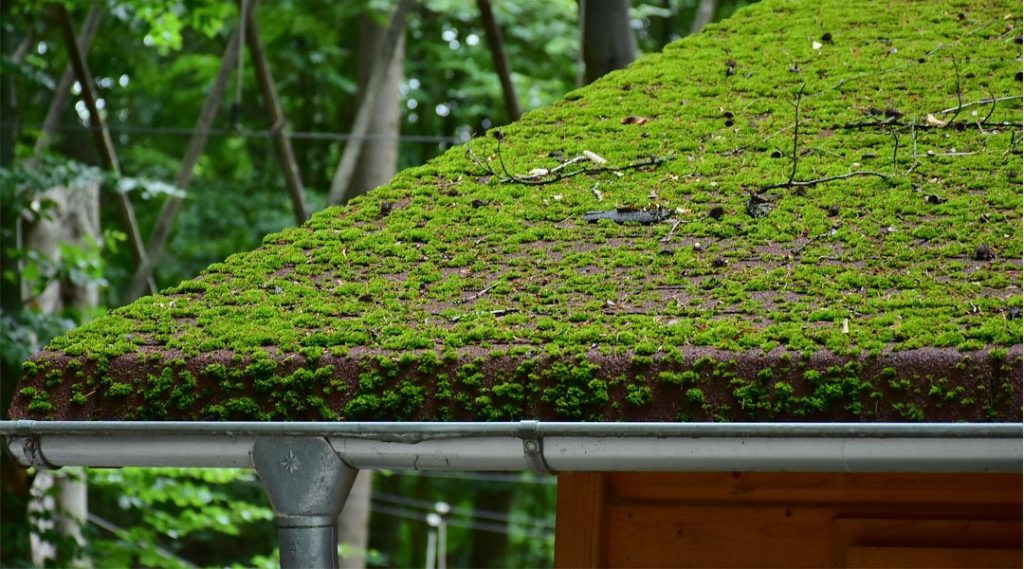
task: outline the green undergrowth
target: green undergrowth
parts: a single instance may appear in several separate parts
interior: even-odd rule
[[[58,359],[79,361],[80,370],[58,372],[56,381],[82,406],[97,405],[87,393],[99,389],[105,401],[125,398],[120,414],[130,417],[385,419],[390,417],[513,419],[541,412],[572,419],[666,417],[682,420],[818,416],[926,418],[925,410],[956,406],[990,410],[1013,386],[949,383],[959,370],[889,380],[870,364],[913,349],[938,348],[964,354],[1004,351],[1021,343],[1021,100],[1011,99],[941,113],[959,104],[1020,95],[1020,5],[1010,2],[804,2],[767,0],[569,96],[469,145],[479,162],[460,147],[339,208],[321,211],[302,227],[267,236],[262,247],[210,266],[200,277],[131,304],[55,340],[39,362],[26,405],[31,412],[49,412],[44,375]],[[657,157],[660,165],[568,177],[545,186],[502,182],[506,170],[517,176],[555,166],[588,150],[616,168]],[[791,364],[757,369],[744,365],[692,382],[693,362],[673,355],[704,351],[752,356],[784,352]],[[498,352],[522,365],[553,353],[571,365],[551,361],[506,383],[466,362]],[[585,211],[667,208],[673,217],[651,225],[583,222]],[[373,370],[342,371],[368,353],[410,358],[395,378]],[[115,381],[108,363],[133,353],[147,376]],[[875,172],[802,187],[764,187],[854,173]],[[771,204],[767,216],[753,217],[747,212],[752,193]],[[807,363],[823,352],[844,362],[831,372]],[[592,362],[624,359],[633,367],[612,375]],[[445,372],[419,370],[421,356],[449,362]],[[796,101],[799,107],[795,173],[791,174]]]

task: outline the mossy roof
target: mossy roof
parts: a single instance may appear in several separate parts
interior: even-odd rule
[[[1011,0],[811,2],[766,0],[630,66],[488,135],[453,150],[344,206],[321,211],[302,227],[267,236],[262,247],[211,266],[199,277],[119,309],[55,340],[28,364],[11,413],[16,418],[95,420],[520,420],[897,420],[980,421],[1021,419],[1021,99],[1021,5]],[[584,213],[633,208],[656,223],[587,222]],[[555,181],[534,169],[550,169],[586,151],[607,159],[603,172],[590,158],[559,171],[590,170]],[[532,176],[540,185],[502,179]]]

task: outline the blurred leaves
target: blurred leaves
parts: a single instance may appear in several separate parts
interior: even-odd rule
[[[89,544],[95,567],[141,566],[156,567],[186,567],[188,562],[209,566],[223,566],[232,562],[230,545],[242,545],[231,538],[251,538],[254,530],[262,534],[273,533],[273,513],[263,496],[253,471],[237,469],[124,468],[122,469],[88,469],[90,492],[100,498],[102,504],[116,504],[100,510],[106,519],[113,520],[122,531],[112,539],[110,535],[95,534]],[[266,566],[273,553],[273,541],[264,539],[259,545],[251,543],[245,546],[251,559],[245,566]],[[220,555],[200,556],[196,553],[208,548],[220,548]]]

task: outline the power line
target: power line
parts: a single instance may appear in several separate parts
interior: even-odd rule
[[[471,522],[447,517],[444,522],[449,526],[482,531],[542,539],[553,539],[553,532],[535,531],[524,528],[512,528],[502,524],[487,522]],[[390,516],[426,523],[425,515],[414,511],[382,504],[371,505],[371,511]]]
[[[355,136],[349,133],[316,131],[286,131],[286,136],[290,139],[324,141],[374,140],[398,140],[402,142],[434,144],[458,144],[467,141],[461,137],[429,135],[395,135],[383,133],[369,133],[363,136]],[[184,136],[192,136],[198,129],[186,127],[156,127],[120,124],[121,125],[108,125],[108,130],[113,133],[130,134]],[[259,129],[255,130],[244,129],[238,130],[227,128],[211,128],[206,132],[211,136],[255,138],[270,138],[276,131]],[[89,132],[89,127],[76,124],[56,125],[55,130],[66,132]],[[16,126],[14,122],[2,122],[0,128],[12,128]]]
[[[504,512],[451,506],[451,514],[512,524],[517,523],[526,524],[532,526],[540,526],[551,528],[551,524],[548,520],[536,518],[515,519]],[[373,498],[393,504],[425,509],[431,511],[435,511],[435,502],[433,501],[402,496],[388,493],[374,492]]]
[[[128,531],[115,525],[111,522],[92,513],[87,513],[87,521],[92,524],[111,533],[123,543],[133,546],[139,549],[145,548],[145,544],[134,542],[129,538]],[[170,551],[154,543],[150,546],[162,556],[175,560],[180,564],[190,568],[198,568],[198,566],[185,559],[181,558]]]

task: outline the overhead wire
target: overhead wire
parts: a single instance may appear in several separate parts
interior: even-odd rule
[[[504,512],[489,510],[451,506],[450,515],[458,515],[510,524],[521,524],[552,528],[551,522],[545,519],[535,518],[515,518]],[[372,498],[397,505],[424,509],[435,512],[435,501],[407,497],[388,493],[374,492]]]
[[[111,522],[92,513],[87,513],[86,521],[112,534],[121,542],[141,549],[146,545],[133,541],[128,530],[120,527]],[[179,564],[188,568],[198,568],[198,566],[164,548],[157,544],[148,544],[162,556],[166,558],[175,560]]]
[[[491,522],[466,521],[455,518],[445,518],[446,525],[453,527],[534,538],[549,539],[554,537],[553,532],[536,531],[525,528],[519,528]],[[390,516],[427,523],[425,514],[403,508],[380,504],[373,504],[370,511]]]
[[[382,133],[369,133],[363,136],[356,136],[349,133],[322,131],[285,131],[289,138],[301,140],[345,141],[354,140],[392,140],[397,139],[401,142],[458,144],[467,141],[461,137],[433,135],[398,135]],[[108,125],[108,130],[113,133],[154,135],[191,136],[197,129],[189,127],[154,127],[122,124],[120,125]],[[229,128],[210,128],[206,133],[213,136],[253,138],[268,138],[274,133],[270,130],[257,129],[253,130],[246,129],[240,130]],[[55,130],[70,132],[81,131],[86,133],[90,130],[88,126],[73,124],[56,125]],[[2,122],[0,128],[12,128],[14,123]]]

